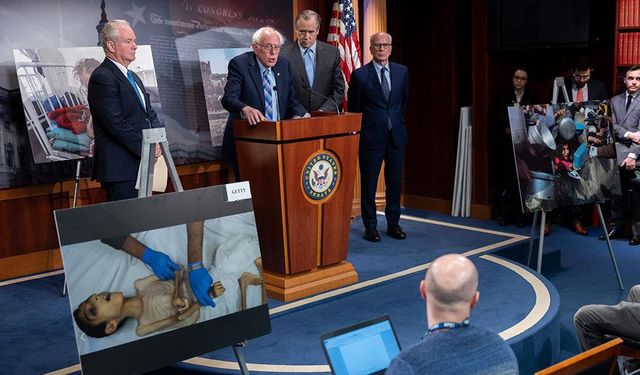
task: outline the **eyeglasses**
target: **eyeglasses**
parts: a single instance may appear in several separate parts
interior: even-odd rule
[[[576,73],[572,75],[574,78],[582,80],[586,80],[590,79],[590,74],[581,75]]]
[[[528,80],[528,77],[520,76],[513,76],[514,81],[515,80],[526,81]]]
[[[266,51],[273,52],[277,52],[281,50],[282,46],[280,45],[274,45],[270,44],[264,45],[256,43],[256,45],[260,46],[262,48]]]
[[[387,49],[391,47],[393,45],[390,43],[373,43],[375,44],[371,44],[371,46],[377,49]]]

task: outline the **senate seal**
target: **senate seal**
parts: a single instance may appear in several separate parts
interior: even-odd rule
[[[322,150],[312,155],[305,164],[302,174],[302,187],[305,194],[310,199],[312,203],[320,204],[329,199],[337,187],[340,176],[340,167],[336,155],[326,150]]]

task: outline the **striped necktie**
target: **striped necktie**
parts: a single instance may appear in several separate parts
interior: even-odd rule
[[[273,110],[273,101],[272,88],[271,83],[269,77],[269,69],[265,69],[263,73],[263,85],[265,101],[265,117],[270,121],[274,121]]]

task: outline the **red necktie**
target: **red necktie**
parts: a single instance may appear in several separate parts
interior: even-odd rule
[[[578,88],[576,96],[576,102],[583,102],[584,100],[583,88]]]

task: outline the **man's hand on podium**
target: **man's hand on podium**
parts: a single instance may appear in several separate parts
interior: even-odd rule
[[[295,115],[291,118],[293,119],[310,118],[311,118],[310,112],[309,114],[308,112],[303,115],[304,116]]]
[[[254,108],[249,106],[246,106],[242,108],[242,118],[248,120],[249,124],[252,125],[256,125],[262,121],[266,121],[267,120],[265,116],[258,110]]]

